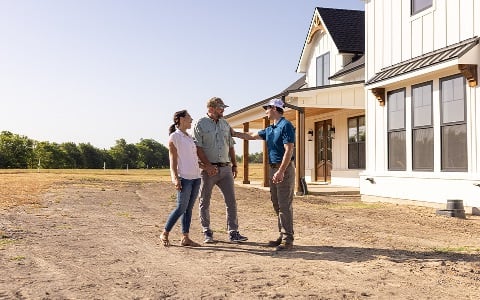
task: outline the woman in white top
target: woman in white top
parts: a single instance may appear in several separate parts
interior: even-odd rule
[[[190,129],[192,124],[192,118],[186,110],[182,110],[175,113],[173,119],[174,123],[169,127],[169,147],[170,169],[172,181],[176,188],[177,192],[177,206],[171,213],[168,218],[163,232],[160,237],[165,247],[170,245],[168,237],[170,232],[177,221],[181,217],[182,230],[183,236],[181,242],[181,246],[191,246],[195,247],[200,245],[189,238],[189,231],[191,223],[193,206],[198,195],[201,182],[200,176],[201,172],[199,167],[196,146],[192,137],[187,133],[187,129]]]

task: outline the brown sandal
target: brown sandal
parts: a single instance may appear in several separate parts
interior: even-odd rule
[[[168,233],[163,232],[160,236],[160,238],[164,246],[166,247],[170,246],[170,243],[168,237]]]
[[[193,241],[188,237],[183,237],[181,241],[181,246],[185,246],[198,247],[201,245]]]

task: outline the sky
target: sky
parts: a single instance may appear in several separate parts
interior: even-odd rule
[[[302,76],[296,70],[315,7],[325,7],[364,10],[364,0],[244,0],[240,1],[214,0],[0,0],[0,131],[9,131],[38,141],[88,143],[100,149],[110,149],[121,137],[133,145],[143,139],[153,139],[167,146],[168,128],[173,122],[173,113],[186,108],[195,120],[206,114],[206,101],[213,96],[221,97],[229,107],[225,110],[227,114],[277,94]]]

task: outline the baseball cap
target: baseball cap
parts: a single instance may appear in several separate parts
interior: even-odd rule
[[[271,99],[267,104],[262,107],[265,109],[266,109],[270,106],[273,106],[278,107],[283,109],[284,108],[284,104],[282,100],[280,99]]]
[[[229,107],[229,106],[225,104],[221,98],[215,97],[213,97],[207,101],[207,108],[209,107],[213,107],[224,108]]]

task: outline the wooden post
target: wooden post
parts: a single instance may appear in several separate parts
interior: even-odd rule
[[[267,145],[266,141],[263,141],[263,187],[269,187],[269,165],[268,156]],[[270,124],[268,117],[264,117],[263,119],[264,127],[265,128],[269,126]]]
[[[243,140],[243,184],[250,184],[249,177],[249,140]],[[247,122],[243,123],[243,132],[248,133],[249,131],[249,124],[250,123]]]
[[[296,165],[295,174],[295,194],[300,196],[304,194],[302,185],[301,181],[305,174],[305,114],[303,110],[296,110],[296,134],[295,157],[295,167]]]

